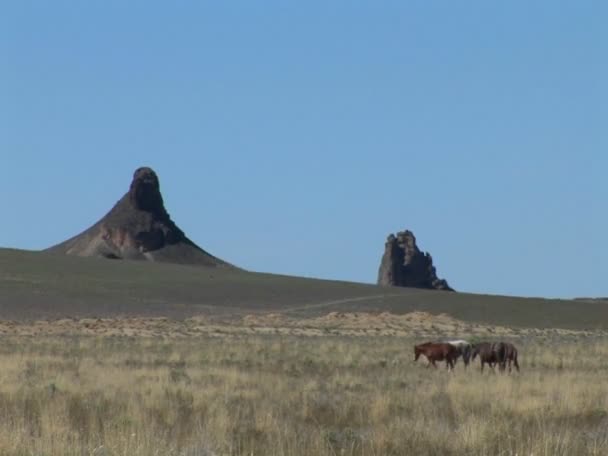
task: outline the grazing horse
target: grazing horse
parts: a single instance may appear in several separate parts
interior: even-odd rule
[[[493,342],[495,343],[481,342],[483,343],[474,344],[472,351],[472,359],[479,355],[481,363],[481,371],[483,371],[486,362],[493,370],[497,363],[501,372],[505,371],[508,363],[509,373],[512,371],[511,363],[515,366],[517,371],[519,372],[519,366],[517,358],[517,350],[513,344],[505,342]]]
[[[446,342],[455,347],[458,351],[458,356],[461,356],[463,360],[465,368],[465,370],[470,361],[472,352],[472,345],[468,342],[464,340],[447,340]]]
[[[482,343],[472,344],[472,360],[479,356],[481,364],[481,372],[483,372],[486,362],[494,370],[495,365],[501,363],[501,361],[504,357],[503,353],[501,357],[499,343],[480,342]]]
[[[448,370],[452,370],[454,367],[454,363],[459,354],[455,346],[445,343],[438,343],[429,342],[413,346],[415,355],[414,361],[417,361],[421,354],[427,358],[429,362],[427,368],[431,365],[436,368],[437,368],[435,361],[446,361],[446,366]]]
[[[508,363],[508,372],[511,373],[512,369],[511,365],[513,364],[519,373],[518,354],[517,349],[513,344],[506,342],[501,342],[503,349],[504,357],[500,366],[500,370],[504,371]]]

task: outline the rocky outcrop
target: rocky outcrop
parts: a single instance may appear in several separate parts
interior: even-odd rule
[[[398,286],[453,291],[446,281],[437,277],[436,271],[430,254],[419,250],[414,234],[407,230],[388,236],[385,246],[385,251],[381,261],[378,277],[378,284],[388,286]]]
[[[80,234],[48,249],[51,252],[82,256],[91,256],[118,259],[143,260],[219,267],[233,267],[233,266],[203,250],[188,238],[180,228],[173,222],[164,206],[157,174],[151,168],[143,167],[135,171],[129,190],[102,219]]]

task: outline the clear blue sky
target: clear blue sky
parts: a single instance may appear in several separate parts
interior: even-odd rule
[[[0,194],[3,212],[0,237],[2,247],[41,249],[80,232],[105,214],[127,189],[134,169],[145,164],[157,170],[168,211],[190,238],[215,255],[252,270],[373,283],[388,232],[413,229],[421,248],[433,254],[438,273],[458,290],[499,294],[570,297],[608,295],[608,13],[603,1],[385,1],[229,1],[24,1],[3,2],[0,8]]]

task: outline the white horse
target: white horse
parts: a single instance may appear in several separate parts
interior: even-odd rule
[[[459,354],[462,358],[466,369],[470,361],[472,352],[472,345],[468,341],[464,340],[446,340],[445,342],[453,346],[458,349]]]

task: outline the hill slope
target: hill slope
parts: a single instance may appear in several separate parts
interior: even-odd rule
[[[59,244],[49,248],[49,252],[88,257],[102,257],[114,259],[142,260],[214,267],[234,267],[205,251],[188,238],[180,228],[173,222],[164,206],[158,177],[152,169],[144,167],[136,170],[128,192],[120,199],[108,213],[92,226],[83,232]]]
[[[295,316],[312,316],[334,311],[387,311],[400,314],[416,310],[447,314],[462,320],[492,324],[535,327],[588,328],[608,328],[608,304],[604,302],[588,302],[492,296],[391,287],[255,273],[232,269],[211,269],[181,265],[85,258],[0,248],[0,319],[27,320],[70,317],[149,316],[166,316],[172,318],[185,318],[196,314],[242,315],[260,312],[287,312]]]

